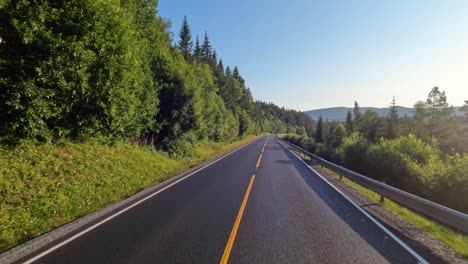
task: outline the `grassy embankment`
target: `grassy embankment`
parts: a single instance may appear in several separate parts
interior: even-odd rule
[[[252,136],[230,144],[208,143],[202,144],[194,148],[191,156],[183,158],[173,158],[165,153],[148,148],[143,148],[128,144],[117,144],[113,146],[108,146],[88,143],[82,144],[68,142],[57,144],[36,145],[27,143],[13,149],[7,150],[0,149],[0,252],[89,213],[108,205],[126,198],[147,187],[163,181],[200,163],[230,150],[256,138]]]
[[[468,259],[468,235],[465,234],[443,224],[437,222],[414,212],[403,206],[387,198],[386,198],[382,206],[402,219],[415,226],[427,232],[444,243],[444,244],[453,249],[463,257]],[[372,201],[376,203],[380,203],[380,195],[375,192],[360,185],[344,177],[343,177],[341,181],[367,197]],[[324,167],[322,169],[328,174],[339,180],[339,175],[329,169]]]

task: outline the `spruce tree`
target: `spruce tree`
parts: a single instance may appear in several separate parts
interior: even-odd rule
[[[354,113],[354,120],[353,122],[354,126],[353,130],[355,131],[359,131],[362,114],[360,110],[360,107],[357,101],[355,101],[354,104],[353,115]]]
[[[394,96],[390,106],[390,110],[388,115],[387,116],[386,124],[387,128],[387,138],[393,139],[398,137],[400,135],[399,118],[395,97]]]
[[[235,79],[239,78],[240,74],[239,76],[239,72],[237,66],[235,66],[233,72],[233,76]]]
[[[334,141],[335,132],[337,125],[338,124],[334,121],[330,123],[329,123],[327,119],[326,118],[325,125],[324,133],[325,135],[325,142],[329,145],[333,146],[335,142]]]
[[[362,114],[360,110],[360,107],[357,101],[354,102],[354,107],[353,111],[354,115],[354,120],[357,121],[361,118]]]
[[[215,50],[213,50],[211,56],[209,58],[208,64],[210,67],[212,71],[215,71],[217,63],[217,54]]]
[[[324,121],[322,116],[320,116],[318,122],[317,121],[317,126],[315,132],[314,139],[316,143],[324,143]]]
[[[208,37],[207,32],[205,32],[204,39],[204,41],[202,45],[202,59],[204,63],[209,63],[210,59],[212,55],[212,48]]]
[[[217,67],[218,71],[222,73],[222,76],[224,76],[224,67],[222,59],[220,59],[218,65],[217,63]]]
[[[184,16],[183,24],[180,31],[179,36],[180,40],[179,41],[179,49],[183,56],[186,61],[191,61],[192,55],[192,48],[193,44],[191,38],[191,34],[188,22],[186,16]]]
[[[232,78],[232,74],[231,70],[229,66],[227,66],[225,72],[225,77],[228,78]]]
[[[353,118],[352,113],[349,109],[347,112],[346,119],[346,126],[347,134],[350,135],[353,131],[354,126],[353,125]]]
[[[197,33],[196,39],[195,46],[193,53],[193,56],[196,63],[201,62],[202,58],[202,49],[199,41],[199,37]]]
[[[216,68],[214,72],[215,79],[218,86],[218,87],[222,87],[224,85],[225,79],[224,66],[222,61],[220,58],[218,65],[217,63]]]
[[[241,76],[237,67],[238,66],[235,66],[233,72],[233,78],[237,80],[241,83],[241,85],[245,86],[245,81]]]
[[[399,118],[396,102],[396,101],[395,97],[393,97],[390,107],[389,116],[391,119],[396,120]]]

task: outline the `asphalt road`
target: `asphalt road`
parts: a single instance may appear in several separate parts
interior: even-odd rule
[[[418,263],[417,259],[350,203],[310,170],[271,136],[261,138],[205,168],[85,234],[37,259],[34,263],[218,263],[222,260],[231,263]]]

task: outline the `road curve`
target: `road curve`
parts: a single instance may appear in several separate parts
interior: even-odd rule
[[[20,261],[24,262],[33,259],[35,263],[318,263],[419,263],[416,258],[313,172],[279,143],[273,136],[261,138],[232,154],[218,161],[92,230],[36,259],[34,257],[42,252],[37,252]]]

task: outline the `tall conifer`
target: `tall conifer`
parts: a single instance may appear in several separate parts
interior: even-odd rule
[[[179,41],[179,49],[186,61],[190,61],[192,57],[192,48],[193,44],[192,42],[190,28],[187,19],[185,15],[183,22],[179,35],[180,40]]]
[[[202,49],[200,43],[198,34],[197,33],[195,45],[193,53],[194,60],[198,63],[199,62],[201,62],[202,56]]]

